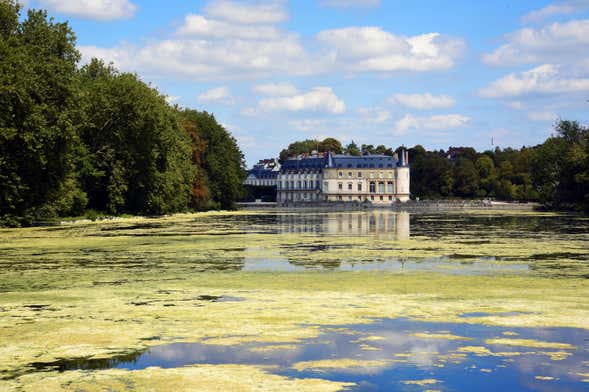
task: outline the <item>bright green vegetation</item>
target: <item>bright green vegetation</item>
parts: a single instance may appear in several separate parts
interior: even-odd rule
[[[43,11],[30,10],[25,18],[20,19],[20,6],[13,0],[1,0],[0,5],[0,140],[0,225],[19,225],[59,216],[114,214],[164,214],[192,209],[230,208],[241,195],[244,175],[243,157],[234,138],[208,113],[170,106],[163,95],[133,74],[118,72],[114,67],[96,59],[81,67],[74,34],[67,23],[57,23]]]
[[[589,327],[589,284],[586,278],[587,239],[585,219],[542,213],[424,215],[411,217],[411,227],[403,227],[403,216],[384,211],[310,214],[246,212],[188,214],[156,219],[138,218],[71,224],[54,227],[0,230],[0,342],[0,375],[9,387],[29,390],[122,388],[141,387],[149,383],[207,390],[217,383],[261,383],[274,390],[336,390],[345,386],[320,380],[295,380],[273,375],[262,367],[226,365],[136,371],[110,370],[87,372],[33,372],[32,363],[56,361],[61,358],[108,358],[171,342],[191,342],[232,346],[245,343],[265,343],[263,350],[291,350],[304,339],[317,337],[327,330],[340,330],[351,324],[370,324],[374,318],[405,318],[424,321],[505,326],[504,336],[511,336],[510,327]],[[513,345],[555,361],[566,358],[573,347],[563,343],[499,337],[479,347],[464,339],[463,348],[447,355],[435,355],[434,367],[465,360],[466,355],[516,357],[525,353],[498,351],[493,345]],[[405,357],[373,363],[348,358],[299,363],[300,369],[372,369],[408,361]],[[384,259],[404,260],[407,269],[376,271],[339,271],[347,263],[373,265]],[[247,267],[275,259],[301,269],[293,272],[247,272]],[[419,338],[461,341],[459,336],[439,331],[420,331]],[[376,224],[362,235],[349,230],[348,220],[357,222],[359,218]],[[368,335],[356,338],[370,349],[380,338]],[[398,225],[385,232],[378,229],[385,219]],[[496,274],[502,265],[529,266],[533,269],[506,269]],[[472,263],[483,266],[477,273],[467,273]],[[417,268],[428,260],[431,265],[423,270]]]

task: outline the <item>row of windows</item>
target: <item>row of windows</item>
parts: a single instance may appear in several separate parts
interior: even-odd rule
[[[340,201],[342,201],[344,200],[343,196],[340,195],[336,198]],[[385,201],[385,197],[383,196],[379,196],[378,200],[381,201]],[[354,197],[352,196],[348,196],[347,199],[349,201],[353,201],[354,199]],[[370,198],[371,202],[375,200],[375,196],[371,195]],[[388,196],[388,201],[393,201],[393,196]],[[362,200],[362,196],[358,196],[357,199],[358,200]],[[364,199],[367,200],[369,199]]]
[[[369,172],[369,178],[376,178],[377,175],[373,172]],[[352,178],[354,177],[353,172],[347,172],[347,178]],[[344,178],[344,172],[340,171],[338,173],[338,178]],[[357,172],[356,176],[357,178],[361,178],[363,177],[363,173],[361,172]],[[384,173],[380,172],[382,173],[378,173],[378,178],[385,178],[385,177]],[[393,172],[389,172],[387,176],[388,178],[392,178],[394,177]]]
[[[371,181],[369,184],[369,193],[376,193],[378,188],[378,193],[385,193],[385,182],[377,182]],[[394,193],[394,184],[391,180],[386,183],[386,193]],[[355,185],[351,182],[347,182],[347,191],[353,191]],[[356,191],[363,192],[363,183],[356,183]],[[338,191],[344,191],[344,185],[341,181],[338,184]],[[329,182],[324,182],[324,190],[328,191]]]
[[[247,179],[245,182],[246,185],[263,186],[272,186],[276,185],[276,181],[274,180],[260,180],[254,179],[256,180]]]
[[[281,178],[284,179],[293,179],[302,178],[307,179],[307,178],[311,179],[318,178],[319,176],[319,174],[308,174],[306,173],[302,174],[298,173],[296,174],[281,174]]]
[[[305,180],[301,181],[286,181],[277,183],[277,188],[280,189],[320,189],[320,181]]]
[[[286,200],[295,201],[304,201],[317,200],[319,199],[319,195],[314,193],[287,193],[282,195],[282,201],[288,201]]]

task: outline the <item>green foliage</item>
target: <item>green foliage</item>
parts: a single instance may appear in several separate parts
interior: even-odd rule
[[[204,205],[194,206],[199,209],[205,209],[211,207],[228,209],[234,207],[234,202],[246,194],[243,185],[245,177],[245,166],[243,156],[234,137],[218,123],[212,114],[187,109],[179,112],[184,124],[190,124],[197,129],[201,139],[205,146],[200,159],[204,168],[206,185],[208,189],[209,199],[206,200]]]
[[[69,213],[83,207],[84,199],[74,172],[75,150],[78,139],[79,113],[77,109],[78,88],[76,64],[80,56],[75,47],[75,37],[67,23],[56,23],[47,17],[46,11],[29,11],[27,17],[19,24],[20,8],[13,0],[0,2],[0,123],[0,216],[5,220],[29,222],[42,216]],[[73,194],[63,194],[64,189]]]
[[[351,143],[346,146],[343,152],[346,154],[353,156],[360,156],[361,154],[361,152],[359,148],[355,142],[353,140]]]
[[[314,151],[321,152],[326,152],[330,151],[336,154],[340,154],[344,152],[341,142],[333,138],[327,138],[322,141],[314,139],[309,139],[302,141],[297,141],[290,144],[287,148],[282,150],[279,155],[279,162],[282,163],[290,157],[294,157],[303,154],[310,154]]]
[[[209,114],[186,110],[180,117],[177,109],[169,106],[164,97],[133,74],[119,72],[113,67],[95,59],[78,70],[79,54],[75,46],[75,35],[66,23],[56,23],[43,11],[30,11],[21,22],[19,5],[13,0],[0,0],[0,225],[28,225],[35,221],[62,216],[83,215],[89,207],[97,213],[120,214],[162,214],[185,210],[192,207],[207,208],[230,207],[240,196],[243,177],[243,157],[235,141]],[[181,122],[185,118],[191,118],[199,127],[189,129]],[[210,188],[210,199],[205,189],[195,199],[195,189],[204,189],[205,178]]]
[[[174,109],[167,104],[164,97],[141,81],[133,74],[119,73],[111,66],[104,65],[101,61],[94,60],[80,70],[84,99],[85,125],[80,135],[86,148],[86,155],[80,168],[84,188],[89,196],[91,208],[114,214],[126,212],[156,214],[169,213],[187,208],[191,198],[191,186],[195,171],[191,161],[190,138],[181,127]]]
[[[541,145],[535,148],[531,155],[531,181],[538,192],[540,199],[546,206],[554,208],[568,208],[572,206],[576,206],[589,211],[589,128],[584,127],[573,121],[560,121],[556,126],[557,135],[551,137]]]

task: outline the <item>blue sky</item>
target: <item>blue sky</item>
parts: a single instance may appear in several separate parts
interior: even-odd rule
[[[483,150],[491,147],[491,137],[501,147],[539,144],[550,134],[556,118],[575,119],[586,125],[589,94],[589,0],[526,1],[358,0],[268,0],[264,1],[108,0],[27,0],[27,7],[45,8],[59,20],[69,20],[76,32],[84,61],[97,56],[114,63],[119,69],[138,73],[143,80],[155,86],[174,103],[211,112],[237,138],[249,164],[275,155],[292,141],[310,138],[336,137],[346,143],[351,142],[392,146],[420,144],[429,149],[468,145]]]

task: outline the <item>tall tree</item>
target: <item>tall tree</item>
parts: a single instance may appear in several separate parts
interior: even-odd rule
[[[353,156],[360,156],[361,154],[361,152],[357,144],[353,141],[345,147],[344,152],[346,154]]]
[[[83,102],[86,115],[86,119],[81,135],[87,149],[87,159],[80,169],[86,191],[89,196],[91,207],[111,213],[125,212],[159,214],[177,211],[187,208],[190,199],[195,169],[192,163],[189,135],[181,128],[176,112],[166,102],[164,97],[132,74],[117,72],[113,67],[95,59],[80,70],[83,89],[85,93]]]
[[[204,171],[209,197],[210,205],[196,207],[203,208],[214,207],[233,208],[235,202],[244,195],[243,182],[245,178],[245,165],[242,153],[234,137],[222,126],[218,123],[213,115],[206,112],[201,112],[194,110],[186,109],[180,113],[185,128],[188,123],[197,130],[200,140],[205,146],[201,159]]]
[[[25,221],[58,214],[76,213],[85,207],[85,195],[80,191],[73,167],[76,153],[78,117],[77,105],[78,99],[76,65],[79,59],[79,54],[75,47],[75,35],[66,23],[57,23],[48,17],[45,11],[30,11],[23,21],[19,23],[20,7],[14,0],[2,0],[0,7],[0,217],[18,216]]]

